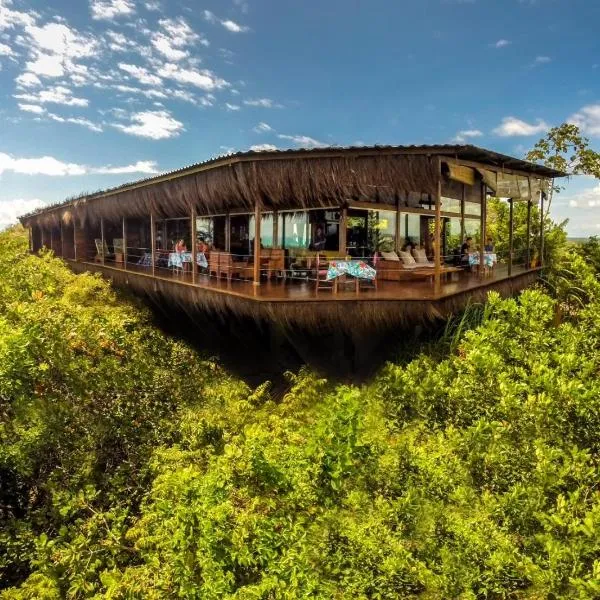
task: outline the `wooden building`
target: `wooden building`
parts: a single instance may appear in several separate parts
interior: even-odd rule
[[[165,174],[69,200],[22,217],[22,224],[30,230],[31,252],[47,247],[78,271],[96,271],[142,294],[156,295],[185,310],[215,311],[225,318],[233,313],[288,326],[374,328],[416,323],[455,311],[474,299],[483,300],[491,289],[508,295],[535,282],[543,263],[544,245],[541,217],[546,192],[553,179],[564,174],[545,167],[469,145],[387,146],[235,153]],[[509,242],[504,256],[496,256],[486,236],[488,198],[494,196],[508,203]],[[513,243],[513,215],[518,202],[526,204],[527,232],[517,252]],[[464,249],[465,239],[472,238],[472,247]],[[409,264],[411,250],[417,264]]]

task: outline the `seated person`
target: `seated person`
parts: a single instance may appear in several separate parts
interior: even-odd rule
[[[469,255],[472,250],[472,243],[473,237],[467,237],[465,241],[461,246],[460,251],[460,261],[461,265],[469,265]]]
[[[187,248],[185,243],[183,239],[179,239],[175,246],[175,252],[179,253],[186,252]]]
[[[318,225],[316,229],[315,235],[312,244],[312,249],[316,251],[321,251],[325,249],[326,241],[326,237],[323,230],[322,226]]]
[[[494,252],[494,243],[492,239],[490,238],[488,238],[484,247],[485,252],[492,253]]]

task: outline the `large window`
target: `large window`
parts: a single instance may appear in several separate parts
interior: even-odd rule
[[[396,213],[391,211],[365,210],[354,209],[348,211],[346,243],[346,250],[351,256],[362,257],[372,256],[376,251],[391,251],[395,249],[396,231]]]
[[[310,229],[308,212],[287,212],[280,214],[279,234],[282,242],[282,247],[287,249],[302,248],[308,248],[310,243]]]

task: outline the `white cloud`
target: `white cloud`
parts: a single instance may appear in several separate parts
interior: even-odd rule
[[[0,201],[0,230],[14,224],[18,221],[18,217],[22,215],[27,214],[46,205],[46,203],[41,200],[36,198],[37,199],[20,199],[4,200]]]
[[[135,164],[121,167],[106,166],[94,167],[73,163],[67,163],[50,156],[46,156],[38,158],[17,158],[5,153],[0,153],[0,175],[5,172],[10,172],[27,175],[66,176],[77,176],[87,174],[110,174],[133,173],[156,173],[156,163],[152,161],[139,161]]]
[[[79,117],[64,117],[57,115],[53,113],[48,113],[48,118],[54,121],[62,123],[66,123],[75,124],[86,128],[94,132],[102,132],[103,130],[102,126],[91,121],[85,118]]]
[[[271,126],[264,122],[260,122],[258,125],[253,128],[253,130],[257,133],[262,133],[271,132],[274,130]]]
[[[568,119],[568,121],[578,126],[582,132],[594,136],[600,136],[600,104],[593,105],[589,105],[582,108]]]
[[[462,143],[466,142],[470,138],[474,138],[483,136],[483,132],[479,130],[474,129],[470,130],[463,130],[458,132],[453,141],[457,143]]]
[[[296,135],[278,134],[277,138],[278,137],[281,139],[289,140],[298,146],[310,148],[311,147],[325,147],[329,145],[308,136],[302,135]]]
[[[276,103],[272,100],[268,98],[260,98],[258,99],[252,99],[244,100],[244,104],[250,106],[268,108],[281,108],[282,106]]]
[[[86,168],[81,165],[73,163],[66,163],[49,156],[37,158],[15,158],[5,153],[0,153],[0,175],[9,171],[19,174],[30,175],[44,175],[53,176],[82,175],[86,173]]]
[[[27,73],[23,73],[16,77],[15,81],[18,87],[34,87],[43,85],[38,76],[32,73],[25,72]]]
[[[132,114],[130,118],[131,124],[127,125],[119,124],[112,125],[128,134],[157,140],[162,139],[166,139],[178,136],[184,130],[183,123],[177,120],[166,110],[160,111],[144,111]]]
[[[239,105],[235,105],[227,102],[225,105],[228,110],[231,111],[239,111],[241,107]]]
[[[1,43],[0,44],[0,56],[16,57],[16,54],[11,47],[5,44]]]
[[[183,18],[180,17],[176,19],[161,19],[159,23],[161,30],[153,34],[151,42],[155,49],[170,61],[179,61],[189,56],[189,51],[184,49],[193,45],[198,41],[204,45],[208,45],[208,41],[197,34]]]
[[[493,133],[502,137],[521,136],[530,136],[546,132],[549,128],[549,125],[539,118],[535,124],[530,124],[514,117],[507,117],[503,119],[501,124],[493,130]]]
[[[533,63],[529,66],[534,67],[549,63],[551,62],[551,58],[547,56],[537,56],[533,62]]]
[[[166,63],[158,70],[158,74],[162,77],[176,81],[183,84],[189,84],[207,91],[211,91],[225,87],[229,85],[226,81],[218,77],[209,70],[186,69],[172,63]]]
[[[270,144],[259,144],[257,145],[252,145],[250,148],[251,151],[258,151],[256,152],[265,151],[273,151],[278,150],[277,146]]]
[[[572,208],[578,208],[583,209],[600,207],[600,183],[592,187],[584,189],[563,199],[561,197],[560,201],[564,203],[568,202],[568,206]]]
[[[7,29],[12,29],[18,26],[23,27],[33,24],[37,15],[34,11],[24,12],[10,9],[9,7],[12,3],[11,0],[0,0],[0,31]]]
[[[221,23],[228,31],[235,33],[247,32],[250,29],[246,26],[243,26],[231,20],[220,21]]]
[[[132,174],[136,173],[151,174],[155,174],[159,173],[156,161],[138,161],[136,164],[120,167],[111,167],[109,166],[105,167],[93,168],[89,171],[94,174]]]
[[[36,92],[32,92],[24,94],[18,94],[13,97],[24,100],[30,103],[36,103],[40,104],[51,103],[69,106],[87,107],[89,102],[86,98],[73,97],[71,89],[62,86],[54,86]]]
[[[36,114],[44,114],[47,110],[38,105],[26,104],[19,103],[18,106],[21,111],[28,112]]]
[[[146,68],[124,63],[119,63],[119,68],[132,76],[138,80],[141,84],[149,85],[158,86],[162,84],[161,78],[157,76],[150,73]]]
[[[144,3],[146,10],[153,12],[157,12],[162,10],[161,3],[157,1],[150,1]]]
[[[508,40],[504,39],[500,39],[494,44],[492,45],[496,48],[500,49],[510,45],[512,42]]]
[[[91,0],[90,7],[93,19],[98,20],[111,20],[117,17],[129,15],[135,13],[135,6],[132,0]]]
[[[222,20],[218,18],[215,14],[208,10],[203,11],[204,18],[206,21],[212,24],[220,23],[224,28],[233,33],[238,33],[250,31],[248,27],[239,24],[230,19],[226,20]]]

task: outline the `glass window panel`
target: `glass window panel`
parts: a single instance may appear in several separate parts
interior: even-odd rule
[[[300,248],[308,248],[310,243],[310,230],[308,212],[294,212],[292,213],[284,213],[282,226],[281,228],[282,246],[287,249]]]
[[[471,202],[467,201],[469,202],[465,202],[465,214],[468,215],[481,215],[481,204],[479,203]]]

